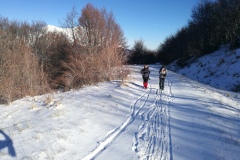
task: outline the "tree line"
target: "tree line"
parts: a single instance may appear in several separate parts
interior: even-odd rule
[[[30,96],[44,94],[56,89],[61,89],[65,91],[70,89],[79,88],[85,85],[95,84],[99,82],[120,78],[122,79],[127,76],[127,70],[123,69],[123,65],[126,61],[126,56],[124,50],[126,43],[123,33],[120,27],[116,22],[112,13],[105,10],[96,8],[90,2],[81,10],[81,14],[79,17],[75,7],[68,13],[63,24],[70,29],[70,35],[60,32],[47,32],[46,23],[42,21],[33,21],[32,23],[15,21],[10,21],[6,18],[0,16],[0,103],[7,103],[25,96]]]
[[[149,50],[145,45],[143,40],[141,38],[140,40],[136,40],[134,43],[134,45],[129,56],[128,57],[127,62],[130,64],[149,64],[158,62],[156,51]]]
[[[221,45],[230,44],[231,49],[233,49],[240,46],[240,0],[202,0],[192,9],[191,16],[191,20],[189,20],[188,24],[177,31],[176,33],[169,36],[159,46],[155,51],[151,51],[146,48],[144,44],[143,40],[137,40],[134,45],[132,49],[132,53],[129,57],[128,62],[134,64],[154,63],[159,62],[163,64],[169,64],[176,61],[179,66],[183,67],[188,64],[187,60],[194,57],[196,58],[201,56],[212,52],[218,49]]]
[[[202,0],[197,6],[192,9],[191,20],[189,21],[187,26],[183,27],[175,34],[170,36],[161,44],[157,50],[157,56],[159,61],[163,63],[168,64],[178,59],[177,64],[183,67],[186,65],[186,60],[192,57],[198,57],[212,52],[218,49],[221,45],[230,44],[232,49],[240,46],[240,0],[218,0],[214,1],[208,0]]]

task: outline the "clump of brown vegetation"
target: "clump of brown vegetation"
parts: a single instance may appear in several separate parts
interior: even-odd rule
[[[56,89],[62,89],[66,90],[79,88],[85,85],[95,84],[99,82],[117,79],[123,79],[127,77],[128,71],[122,67],[126,60],[124,52],[125,40],[120,27],[115,21],[112,13],[108,13],[105,9],[100,10],[96,8],[91,4],[87,4],[82,10],[82,15],[78,18],[75,8],[68,14],[65,21],[66,27],[71,28],[71,37],[63,33],[55,32],[48,32],[44,29],[47,25],[43,22],[33,22],[29,24],[25,22],[11,22],[6,18],[0,17],[0,99],[1,103],[9,103],[14,100],[27,96],[32,96],[46,93]]]

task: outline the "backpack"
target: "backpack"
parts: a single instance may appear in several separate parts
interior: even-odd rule
[[[146,72],[143,76],[144,78],[148,78],[149,76],[148,72],[147,74]]]
[[[149,71],[147,70],[146,69],[143,73],[143,77],[146,78],[150,77],[149,76]]]

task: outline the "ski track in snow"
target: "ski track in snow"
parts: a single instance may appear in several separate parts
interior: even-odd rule
[[[138,158],[143,160],[153,160],[157,159],[162,160],[171,160],[172,155],[171,146],[171,141],[170,118],[170,111],[169,104],[172,99],[171,88],[171,82],[167,81],[168,86],[166,92],[164,92],[157,90],[155,92],[155,99],[153,103],[154,104],[151,104],[149,109],[144,111],[140,116],[141,116],[142,123],[139,127],[138,131],[136,132],[132,149],[136,152],[138,153]]]
[[[81,160],[93,160],[107,148],[120,134],[124,132],[129,125],[134,121],[137,116],[140,116],[142,123],[138,128],[138,131],[135,132],[135,136],[133,139],[133,143],[132,150],[136,152],[138,159],[145,160],[157,160],[155,159],[164,160],[172,160],[171,138],[170,119],[170,110],[169,105],[172,100],[173,96],[171,89],[172,82],[166,79],[166,86],[164,91],[159,91],[161,90],[155,88],[151,88],[151,83],[149,88],[134,102],[130,106],[130,113],[126,121],[119,127],[111,131],[103,141],[98,143],[100,144],[90,153]],[[154,102],[144,111],[140,113],[140,111],[147,107],[146,103],[148,102],[150,96],[154,96]]]

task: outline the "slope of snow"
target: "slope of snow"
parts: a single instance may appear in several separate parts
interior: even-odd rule
[[[206,159],[210,160],[223,159],[239,159],[240,155],[240,102],[240,94],[215,89],[207,85],[204,85],[173,72],[169,70],[165,84],[165,89],[162,93],[158,89],[158,75],[159,65],[150,65],[151,75],[150,85],[148,89],[143,89],[141,76],[139,72],[142,66],[129,66],[132,71],[128,81],[124,83],[118,80],[102,83],[96,86],[87,86],[79,90],[74,90],[64,93],[54,93],[46,95],[33,97],[28,97],[15,101],[8,106],[0,105],[0,160],[22,159],[47,160],[57,159],[62,160],[77,160],[81,159],[86,160],[94,159],[99,160],[143,160],[147,159],[152,160],[184,160],[188,159],[201,160]]]
[[[216,88],[217,88],[230,91],[235,91],[238,85],[238,87],[237,91],[240,92],[240,49],[233,50],[229,50],[229,46],[227,44],[226,46],[222,46],[219,50],[211,54],[206,55],[198,59],[193,63],[185,67],[180,69],[176,69],[174,63],[168,66],[171,70],[175,71],[178,73],[185,75],[190,78],[206,84],[208,84]]]

